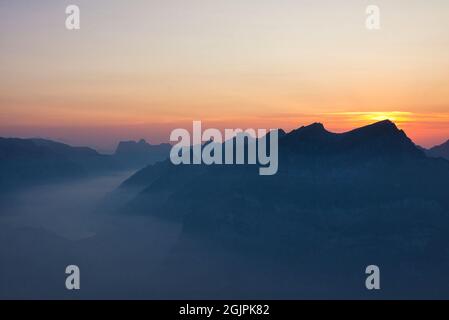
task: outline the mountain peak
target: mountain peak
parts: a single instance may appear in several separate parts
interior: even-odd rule
[[[394,122],[388,119],[384,119],[386,120],[382,120],[374,123],[370,126],[377,127],[387,128],[399,130]]]
[[[394,122],[389,119],[385,119],[383,120],[378,120],[380,121],[373,123],[376,124],[386,124],[395,125]]]
[[[118,160],[120,162],[130,167],[141,167],[161,161],[167,158],[169,154],[171,148],[171,144],[163,144],[155,145],[149,144],[145,139],[141,139],[137,141],[121,141],[118,145],[114,154]]]
[[[325,130],[324,125],[322,123],[318,122],[315,122],[305,127],[320,129]]]
[[[298,130],[308,131],[323,132],[327,132],[327,131],[322,123],[316,122],[306,126],[302,126],[301,128],[297,129]]]
[[[281,137],[285,136],[287,133],[282,129],[278,129],[278,136]]]
[[[373,155],[388,155],[395,156],[401,154],[409,154],[415,156],[422,156],[423,152],[417,149],[414,144],[407,136],[404,131],[400,130],[391,120],[384,120],[343,133],[334,133],[327,131],[322,123],[314,123],[310,125],[301,127],[287,134],[282,140],[282,145],[286,147],[293,152],[303,154],[355,154],[368,156]]]
[[[350,135],[354,134],[375,135],[375,136],[386,135],[396,135],[400,134],[401,135],[405,135],[403,131],[398,128],[395,123],[390,120],[381,120],[383,121],[376,122],[372,124],[361,127],[348,132],[346,133]]]
[[[406,154],[419,157],[424,156],[423,152],[417,148],[404,131],[398,128],[395,123],[389,120],[383,120],[342,134],[343,140],[347,146],[357,147],[360,150],[364,150],[365,153],[373,153],[378,155],[382,154],[388,156],[404,155]]]
[[[306,126],[301,126],[300,128],[292,130],[291,132],[286,135],[288,136],[292,136],[296,137],[301,136],[314,136],[318,135],[319,136],[325,134],[331,134],[330,132],[326,130],[323,124],[318,122],[316,122]]]
[[[282,141],[281,142],[282,146],[285,147],[294,152],[307,153],[314,152],[319,149],[324,149],[335,141],[337,134],[327,131],[322,123],[315,122],[307,126],[303,126],[288,133],[282,136],[281,137]]]

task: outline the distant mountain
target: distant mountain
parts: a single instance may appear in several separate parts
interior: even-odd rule
[[[17,187],[32,185],[41,182],[47,182],[62,179],[80,177],[87,174],[84,168],[72,161],[67,157],[47,147],[39,145],[32,140],[26,139],[10,139],[0,138],[0,191],[5,191],[13,189]]]
[[[400,258],[425,262],[430,256],[448,264],[449,230],[449,161],[429,158],[391,121],[383,121],[341,134],[328,132],[322,124],[313,124],[279,136],[279,172],[272,176],[259,176],[256,165],[172,165],[168,160],[142,169],[122,184],[113,196],[121,200],[121,211],[126,213],[148,214],[182,222],[185,236],[197,239],[202,243],[214,244],[249,254],[261,252],[285,259],[306,261],[339,255],[346,256],[352,251],[351,260],[395,261]]]
[[[31,139],[37,146],[45,148],[52,151],[56,155],[67,158],[79,165],[89,174],[97,174],[102,172],[123,170],[122,165],[115,159],[109,155],[100,154],[94,149],[87,147],[80,147],[72,146],[62,143],[41,139]]]
[[[142,140],[138,142],[131,141],[120,142],[115,153],[111,155],[100,154],[96,150],[86,147],[75,147],[66,144],[44,139],[34,139],[0,138],[0,192],[11,190],[21,187],[95,175],[116,171],[139,169],[167,158],[171,147],[169,144],[151,145]]]
[[[355,157],[361,158],[363,156],[369,160],[380,158],[395,158],[403,156],[411,158],[424,158],[424,152],[416,147],[403,131],[398,129],[392,121],[383,121],[345,133],[338,134],[327,131],[322,124],[316,123],[296,129],[287,134],[283,130],[279,130],[279,157],[287,162],[296,157],[304,157],[304,159],[316,159],[332,156],[341,159],[345,158],[349,161],[356,161]],[[181,170],[171,164],[169,160],[153,166],[149,166],[139,171],[122,184],[121,188],[133,188],[139,186],[149,185],[155,178],[163,175],[165,171]],[[186,171],[195,172],[197,167],[201,171],[212,167],[202,166],[188,166]]]
[[[444,158],[449,160],[449,140],[444,143],[440,145],[434,147],[425,151],[428,156],[437,158],[439,157]]]
[[[157,145],[152,145],[148,143],[143,139],[137,142],[133,141],[126,141],[120,142],[115,152],[114,157],[124,166],[134,168],[142,168],[149,164],[153,164],[160,161],[167,159],[172,145],[166,143]]]
[[[15,188],[69,179],[85,177],[89,175],[95,175],[107,171],[114,171],[120,168],[116,162],[111,156],[101,155],[92,149],[84,147],[73,147],[65,144],[43,139],[32,139],[0,138],[0,191],[5,191],[14,190]]]

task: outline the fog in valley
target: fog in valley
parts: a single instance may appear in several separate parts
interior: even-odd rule
[[[129,216],[99,211],[97,207],[107,192],[114,190],[131,172],[61,184],[37,187],[8,197],[1,205],[0,228],[0,298],[113,298],[140,297],[148,289],[149,294],[155,295],[155,290],[151,286],[152,277],[158,270],[177,239],[180,229],[177,225],[164,223],[147,216]],[[81,291],[68,291],[65,287],[65,267],[72,264],[79,266],[81,271]]]
[[[125,210],[105,205],[111,199],[110,195],[133,172],[123,172],[87,179],[36,187],[9,195],[0,201],[0,299],[230,299],[280,299],[323,298],[373,298],[365,287],[365,267],[373,260],[362,257],[376,257],[383,265],[382,281],[389,286],[374,298],[417,297],[421,295],[440,297],[445,287],[445,279],[440,279],[439,272],[429,273],[429,267],[421,268],[427,272],[420,272],[420,265],[406,260],[398,264],[395,259],[383,259],[370,251],[365,252],[356,246],[343,250],[331,250],[305,255],[299,253],[280,261],[268,250],[257,251],[217,245],[206,238],[195,238],[185,229],[186,223],[163,220],[152,215],[151,207],[147,214],[133,214]],[[81,290],[67,290],[65,286],[66,277],[65,270],[68,265],[76,265],[80,268]],[[431,263],[436,272],[439,264]],[[437,291],[435,283],[441,287]]]
[[[221,298],[277,297],[283,294],[291,294],[291,278],[285,272],[273,271],[274,265],[269,261],[250,260],[241,256],[218,251],[214,248],[204,249],[201,242],[183,237],[181,224],[161,220],[150,215],[131,215],[124,212],[114,212],[102,209],[102,204],[108,193],[114,191],[132,172],[123,173],[64,183],[36,187],[10,195],[2,199],[0,206],[0,298],[63,299],[146,299]],[[65,286],[65,268],[69,265],[76,265],[80,268],[81,290],[67,290]],[[303,278],[300,286],[313,288],[313,283],[307,284]]]

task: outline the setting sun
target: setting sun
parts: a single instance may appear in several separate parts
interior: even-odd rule
[[[372,112],[365,115],[368,120],[376,121],[389,120],[396,122],[402,122],[410,120],[411,113],[407,112]]]

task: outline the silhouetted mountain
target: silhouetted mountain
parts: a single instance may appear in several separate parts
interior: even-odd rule
[[[114,171],[120,168],[112,157],[99,154],[94,150],[86,147],[72,147],[65,144],[43,139],[32,139],[0,138],[0,191],[7,191],[19,187],[28,186],[32,185],[83,177],[90,175],[95,175],[107,171]]]
[[[138,142],[121,142],[114,155],[107,155],[99,154],[96,150],[86,147],[76,147],[54,141],[41,139],[0,138],[0,192],[12,190],[16,188],[69,179],[91,176],[110,172],[141,168],[145,166],[167,158],[170,150],[170,144],[151,145],[142,140]]]
[[[449,161],[428,158],[409,138],[390,121],[384,121],[341,134],[329,132],[319,123],[297,129],[279,138],[279,172],[272,176],[259,176],[256,165],[182,165],[174,166],[168,161],[144,168],[123,183],[116,195],[127,192],[123,212],[146,214],[183,221],[184,234],[197,239],[202,243],[215,244],[248,254],[262,252],[286,259],[311,262],[341,255],[355,261],[396,261],[401,259],[423,263],[436,259],[449,264],[447,250],[449,243]]]
[[[20,139],[8,139],[0,138],[0,190],[4,191],[17,187],[31,185],[35,183],[53,181],[53,180],[78,177],[86,175],[86,171],[80,166],[63,155],[51,149],[36,143],[32,140]]]
[[[406,135],[403,131],[398,129],[395,124],[388,120],[380,122],[340,134],[328,132],[322,124],[317,123],[294,130],[280,140],[280,146],[296,154],[304,154],[308,156],[323,154],[330,155],[337,155],[353,157],[394,157],[402,154],[418,157],[424,155]]]
[[[123,166],[115,159],[109,155],[100,154],[94,149],[87,147],[80,147],[72,146],[62,143],[41,139],[31,139],[37,146],[46,148],[59,156],[64,157],[74,162],[79,165],[90,174],[96,174],[107,171],[123,170]]]
[[[152,145],[148,143],[143,139],[138,142],[132,141],[126,141],[120,142],[118,146],[114,155],[117,160],[124,166],[132,168],[141,168],[147,165],[152,164],[167,159],[171,148],[171,144],[166,144]]]
[[[439,157],[444,158],[449,160],[449,140],[444,143],[440,145],[434,147],[425,151],[428,156],[437,158]]]

